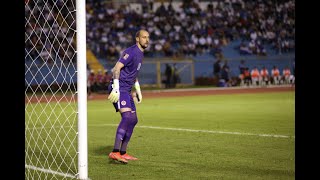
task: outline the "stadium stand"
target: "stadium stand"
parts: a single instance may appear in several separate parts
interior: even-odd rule
[[[265,65],[269,70],[275,65],[281,70],[286,66],[292,67],[295,49],[295,5],[294,0],[279,0],[275,3],[269,0],[247,1],[241,0],[219,1],[196,1],[192,0],[152,1],[141,0],[119,1],[95,0],[87,0],[87,46],[96,58],[97,69],[102,69],[110,70],[123,50],[134,42],[134,35],[137,29],[144,28],[150,32],[152,42],[145,55],[147,61],[164,58],[181,59],[193,59],[195,68],[194,77],[210,77],[212,73],[212,65],[218,53],[229,61],[232,76],[237,76],[239,72],[238,67],[241,59],[245,59],[249,68],[256,66],[261,69]],[[26,52],[34,59],[39,56],[36,66],[42,63],[49,63],[48,54],[38,54],[45,45],[26,44]],[[68,39],[69,33],[61,31],[61,38],[65,38],[67,43],[74,40]],[[53,51],[47,50],[46,52],[68,54],[68,51]],[[61,64],[65,61],[74,61],[74,58],[61,59]],[[36,42],[38,38],[46,38],[31,36],[32,42]],[[248,53],[240,49],[240,44]],[[40,70],[47,71],[46,67]],[[44,5],[40,3],[39,8]],[[68,57],[62,55],[59,57]],[[50,39],[50,31],[48,35]]]

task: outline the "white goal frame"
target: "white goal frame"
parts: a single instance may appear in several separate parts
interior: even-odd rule
[[[76,0],[76,16],[77,38],[77,76],[78,106],[78,161],[79,179],[88,179],[88,155],[87,134],[87,76],[86,47],[86,11],[85,6],[86,8],[85,0]]]
[[[57,99],[55,95],[60,96],[53,90],[48,90],[52,85],[56,85],[49,81],[49,75],[44,75],[39,70],[44,67],[50,68],[46,63],[46,59],[42,59],[44,63],[40,66],[35,63],[27,64],[28,59],[37,60],[39,56],[34,59],[30,55],[32,51],[41,54],[35,46],[31,50],[26,47],[25,62],[25,80],[26,92],[25,101],[26,105],[25,110],[26,115],[25,124],[26,122],[25,131],[25,161],[26,179],[55,179],[59,177],[59,179],[74,178],[82,180],[89,180],[88,175],[88,163],[87,108],[87,69],[86,46],[86,4],[85,0],[66,0],[60,2],[64,3],[68,1],[72,1],[72,9],[67,11],[69,15],[73,13],[72,18],[72,24],[76,23],[76,27],[72,27],[68,25],[69,29],[75,34],[76,44],[76,48],[72,49],[74,53],[71,58],[76,57],[76,63],[72,63],[77,66],[70,78],[76,78],[76,81],[72,79],[64,80],[64,83],[73,83],[73,87],[66,89],[67,93],[62,93],[63,96],[73,89],[71,99],[77,102],[65,103],[69,106],[76,107],[71,111],[74,115],[73,122],[75,122],[70,136],[75,136],[72,142],[72,152],[67,147],[63,151],[72,153],[72,164],[65,165],[75,170],[71,173],[60,172],[46,168],[46,165],[54,164],[60,169],[61,165],[56,164],[55,159],[50,159],[58,156],[52,155],[52,146],[47,146],[47,141],[53,144],[63,144],[63,138],[69,139],[68,133],[62,138],[51,138],[50,132],[61,132],[53,129],[58,129],[69,128],[67,124],[63,124],[55,123],[51,114],[53,114],[58,121],[65,117],[60,118],[60,114],[55,114],[55,108],[51,108],[50,103],[43,103],[43,101],[50,102]],[[49,3],[53,3],[54,8],[57,8],[56,1],[48,1],[26,0],[24,9],[31,13],[25,14],[26,21],[25,25],[32,33],[26,31],[25,42],[31,42],[31,46],[39,45],[38,41],[41,41],[40,36],[45,36],[45,41],[48,41],[48,35],[45,34],[42,28],[51,24],[47,22],[42,25],[40,19],[46,21],[48,17],[41,12],[43,9],[37,4],[40,3],[48,8]],[[56,16],[53,14],[53,10],[49,10],[48,16],[53,16],[53,17],[62,16],[62,23],[67,23],[64,18],[63,13],[55,9],[58,15]],[[33,32],[37,30],[28,23],[30,19],[35,20],[35,24],[40,26],[41,32]],[[53,53],[57,53],[55,57],[49,56],[54,60],[59,56],[57,49],[53,48]],[[40,115],[36,114],[35,107],[43,108]],[[32,34],[38,38],[34,45],[31,41]],[[65,74],[70,77],[68,70],[69,65],[62,65],[60,66],[67,69]],[[60,146],[54,146],[56,152],[61,152]],[[51,129],[46,132],[45,137],[41,136],[47,127]],[[36,81],[36,88],[32,89],[31,84]],[[34,6],[38,14],[34,13],[34,9],[30,9],[29,6]],[[49,87],[41,88],[43,81]],[[38,144],[37,140],[42,138],[45,139]],[[35,165],[29,164],[32,160],[36,161]],[[47,122],[40,124],[43,117]],[[52,80],[57,81],[59,73]],[[45,114],[48,109],[54,113]],[[48,74],[52,75],[56,72],[49,71]],[[68,8],[65,3],[61,8]],[[65,111],[64,107],[57,110]],[[64,85],[58,84],[58,89]],[[36,146],[36,149],[31,149],[31,146]],[[40,162],[41,157],[46,162]],[[61,26],[57,29],[62,32]],[[54,42],[47,43],[53,46]],[[49,159],[46,155],[51,153]],[[64,156],[59,157],[63,161]],[[37,173],[29,173],[30,170]],[[45,50],[47,54],[52,53]],[[54,19],[54,24],[58,22]],[[59,44],[59,49],[63,47]],[[31,91],[32,95],[27,94]],[[33,106],[32,103],[38,104]],[[32,5],[28,4],[32,1]],[[29,74],[32,74],[30,79]],[[52,95],[47,96],[47,93]],[[50,107],[46,110],[45,107]],[[76,15],[74,19],[74,12]],[[30,158],[27,156],[31,154]],[[58,66],[56,63],[54,66]],[[44,93],[43,89],[46,89]]]

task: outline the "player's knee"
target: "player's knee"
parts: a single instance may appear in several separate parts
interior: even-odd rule
[[[123,116],[121,117],[127,120],[129,123],[134,125],[137,124],[138,121],[137,116],[135,111],[127,111],[120,114]]]

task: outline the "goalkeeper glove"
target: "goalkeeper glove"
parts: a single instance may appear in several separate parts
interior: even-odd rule
[[[137,80],[135,83],[135,88],[136,90],[138,103],[141,103],[142,101],[142,95],[139,83]]]
[[[118,102],[119,98],[119,81],[118,79],[114,79],[113,81],[112,88],[113,88],[111,92],[108,97],[108,101],[109,100],[113,103],[114,103]]]

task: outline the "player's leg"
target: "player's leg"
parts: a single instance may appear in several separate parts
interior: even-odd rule
[[[266,82],[269,87],[271,83],[271,80],[269,76],[266,77]]]
[[[131,108],[126,106],[127,103],[125,102],[130,102],[130,97],[129,93],[120,92],[119,100],[118,102],[113,104],[117,113],[119,110],[121,114],[121,120],[119,124],[117,129],[114,143],[114,147],[112,151],[109,155],[109,158],[119,161],[123,163],[127,163],[127,160],[122,157],[120,153],[120,151],[121,145],[126,133],[128,127],[130,122],[130,119],[128,119],[128,113],[131,113]]]
[[[254,88],[257,84],[257,78],[256,77],[252,77],[252,86],[254,86]]]
[[[295,77],[292,75],[291,74],[289,78],[289,82],[292,86],[294,83]]]
[[[123,115],[127,116],[128,122],[127,130],[123,139],[120,150],[120,154],[123,155],[121,156],[127,160],[136,160],[138,159],[134,157],[127,154],[127,147],[132,135],[134,128],[138,122],[137,114],[136,113],[136,109],[133,98],[132,99],[132,95],[130,98],[130,106],[131,110],[129,113],[128,111]]]
[[[130,113],[130,111],[123,113],[121,113],[121,117],[122,117],[117,129],[116,134],[115,140],[114,143],[114,147],[112,151],[109,155],[109,158],[116,160],[123,163],[127,163],[127,160],[126,160],[121,156],[120,151],[121,144],[123,140],[127,130],[128,124],[128,122],[126,118],[126,113]]]
[[[120,154],[127,160],[136,160],[138,159],[134,157],[127,154],[127,147],[133,133],[134,128],[138,121],[136,114],[136,112],[126,112],[126,117],[127,115],[129,120],[130,118],[130,122],[129,124],[123,140],[122,143],[120,150]]]
[[[290,84],[290,75],[287,75],[286,78],[286,84]]]
[[[244,85],[244,78],[243,74],[241,74],[239,75],[240,83],[240,87],[243,87]]]
[[[259,82],[260,86],[265,87],[266,85],[265,81],[265,77],[260,76],[259,78]]]
[[[263,86],[263,79],[260,75],[258,78],[258,86]]]
[[[273,83],[274,85],[278,85],[278,83],[277,76],[273,76]]]

